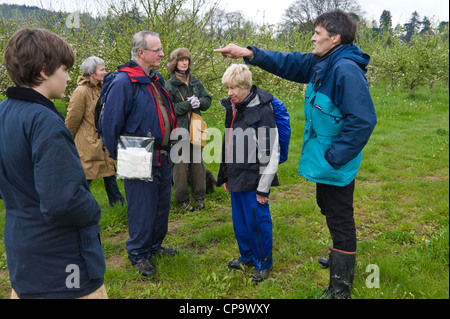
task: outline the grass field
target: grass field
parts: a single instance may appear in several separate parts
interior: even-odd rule
[[[355,215],[358,239],[357,262],[353,293],[355,299],[449,299],[449,89],[439,86],[434,89],[420,88],[413,97],[399,88],[387,94],[380,86],[371,89],[378,116],[378,124],[364,152],[362,165],[356,180],[355,201]],[[158,273],[150,278],[140,277],[129,263],[125,247],[127,236],[126,207],[109,207],[102,180],[93,181],[91,188],[102,209],[102,217],[100,223],[107,266],[105,284],[110,299],[167,298],[209,299],[226,298],[255,299],[317,299],[328,284],[328,271],[319,266],[317,259],[327,255],[331,240],[324,218],[320,213],[315,201],[315,185],[297,174],[297,169],[303,133],[303,99],[300,95],[294,102],[288,103],[293,131],[288,161],[280,166],[278,172],[281,186],[272,189],[270,204],[272,214],[274,246],[273,250],[274,268],[269,279],[256,286],[251,283],[251,271],[229,271],[226,263],[239,256],[233,230],[229,195],[222,189],[216,188],[215,192],[207,196],[205,211],[184,213],[173,204],[169,220],[169,230],[164,246],[178,248],[179,254],[174,257],[161,257],[154,260]],[[0,242],[0,298],[9,298],[10,289],[4,245]],[[210,111],[204,114],[209,126],[223,128],[223,111],[216,100]],[[3,239],[4,208],[0,203],[0,231]],[[207,164],[207,168],[217,175],[218,164]],[[378,273],[379,282],[373,281]],[[118,182],[123,194],[123,184]]]

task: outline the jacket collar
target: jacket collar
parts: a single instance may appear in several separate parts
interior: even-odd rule
[[[321,57],[317,57],[317,62],[315,66],[314,65],[314,69],[316,72],[316,81],[314,82],[317,82],[318,78],[323,79],[328,72],[329,69],[332,64],[338,59],[334,58],[344,49],[344,45],[340,45],[333,48],[329,51],[323,56]]]
[[[94,84],[89,77],[82,75],[80,75],[77,80],[77,84],[78,86],[82,85],[86,85],[91,88],[96,88],[100,91],[102,87],[102,82],[101,80],[98,84]]]
[[[184,84],[189,87],[190,79],[190,75],[188,71],[186,73],[178,72],[180,71],[176,71],[172,74],[174,74],[176,78],[177,79],[183,84]]]
[[[235,104],[235,108],[239,110],[246,108],[253,100],[256,96],[256,86],[253,85],[250,91],[250,93],[242,102]]]
[[[173,73],[169,74],[169,79],[174,86],[179,86],[183,84],[183,83],[186,84],[181,80],[180,80],[175,73]],[[199,80],[194,76],[190,73],[189,74],[189,80],[190,86],[193,86],[198,85]]]
[[[235,105],[231,101],[230,97],[223,99],[218,103],[226,109],[232,106],[239,110],[247,107],[248,106],[252,107],[253,106],[267,103],[271,101],[273,97],[273,95],[261,89],[257,85],[252,85],[250,93],[243,101]]]
[[[359,47],[353,44],[342,44],[333,48],[323,56],[318,59],[314,69],[316,72],[318,77],[323,79],[326,74],[331,67],[338,61],[343,58],[349,59],[355,62],[361,69],[365,74],[367,71],[367,66],[370,60],[370,56],[367,54],[362,52]]]
[[[6,96],[11,99],[16,99],[29,102],[36,103],[40,104],[54,112],[64,121],[64,117],[58,112],[52,101],[48,99],[44,96],[33,89],[29,88],[19,87],[9,87],[6,92]]]
[[[151,74],[147,74],[140,65],[136,62],[132,60],[129,61],[123,65],[119,66],[119,71],[128,73],[129,76],[132,82],[137,82],[147,84],[151,83],[151,81],[155,82],[159,80],[159,77],[156,71],[156,69],[152,69],[150,73]]]
[[[333,52],[337,50],[340,51],[340,49],[342,49],[343,44],[339,44],[341,45],[338,45],[332,48],[322,56],[321,57],[317,57],[318,62],[319,62],[328,58]]]
[[[235,104],[232,102],[230,97],[223,99],[220,102],[221,105],[226,109],[230,107],[234,108],[238,110],[244,109],[254,98],[256,95],[256,86],[253,85],[250,91],[250,93],[242,102]]]

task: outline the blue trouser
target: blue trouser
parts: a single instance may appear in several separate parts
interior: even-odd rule
[[[114,205],[119,203],[123,205],[125,201],[118,187],[117,182],[115,175],[112,176],[108,177],[104,177],[104,182],[106,193],[108,197],[109,203],[110,206],[114,206]]]
[[[127,201],[127,210],[129,233],[129,238],[126,243],[128,256],[132,264],[134,264],[145,261],[160,248],[168,230],[168,220],[171,200],[172,164],[168,161],[166,156],[161,156],[161,167],[153,167],[153,181],[149,182],[137,180],[124,180],[124,185]]]
[[[103,177],[105,189],[109,202],[109,204],[111,207],[118,203],[122,204],[126,203],[118,187],[115,174],[111,176],[107,177]],[[87,180],[89,185],[90,185],[91,181],[92,180]]]
[[[270,213],[269,204],[262,205],[257,202],[255,190],[246,192],[231,192],[232,217],[234,230],[241,256],[239,259],[242,262],[246,262],[253,261],[256,270],[262,270],[268,268],[272,265],[272,247],[273,243],[272,238],[272,222]]]

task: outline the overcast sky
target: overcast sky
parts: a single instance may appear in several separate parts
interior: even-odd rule
[[[410,19],[412,12],[417,11],[421,17],[426,16],[435,21],[449,21],[449,0],[358,0],[358,2],[366,13],[364,17],[370,21],[375,20],[378,22],[383,10],[387,10],[391,12],[393,25],[402,24],[406,23]],[[252,19],[258,22],[264,21],[268,23],[275,24],[281,21],[282,13],[296,0],[216,0],[220,3],[220,7],[228,11],[242,11],[248,19]],[[63,0],[0,0],[0,3],[7,3],[24,4],[42,7],[49,9],[62,10],[68,12],[79,10],[83,12],[89,12],[94,8],[99,6],[100,0],[79,0],[75,1]]]
[[[402,24],[407,23],[413,12],[417,11],[421,17],[426,16],[431,19],[442,21],[449,21],[449,0],[359,0],[358,2],[362,8],[366,12],[365,16],[369,21],[374,20],[379,21],[381,15],[384,9],[391,12],[393,25]],[[221,0],[221,5],[226,7],[227,11],[233,11],[240,10],[248,15],[246,16],[251,19],[255,17],[255,15],[261,22],[265,13],[265,21],[269,23],[278,23],[281,19],[282,14],[295,0],[241,0]]]

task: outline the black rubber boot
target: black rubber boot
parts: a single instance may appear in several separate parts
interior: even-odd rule
[[[347,252],[329,247],[330,251],[329,257],[330,277],[329,287],[325,290],[321,298],[324,299],[351,299],[351,292],[353,283],[356,257],[356,252]]]

